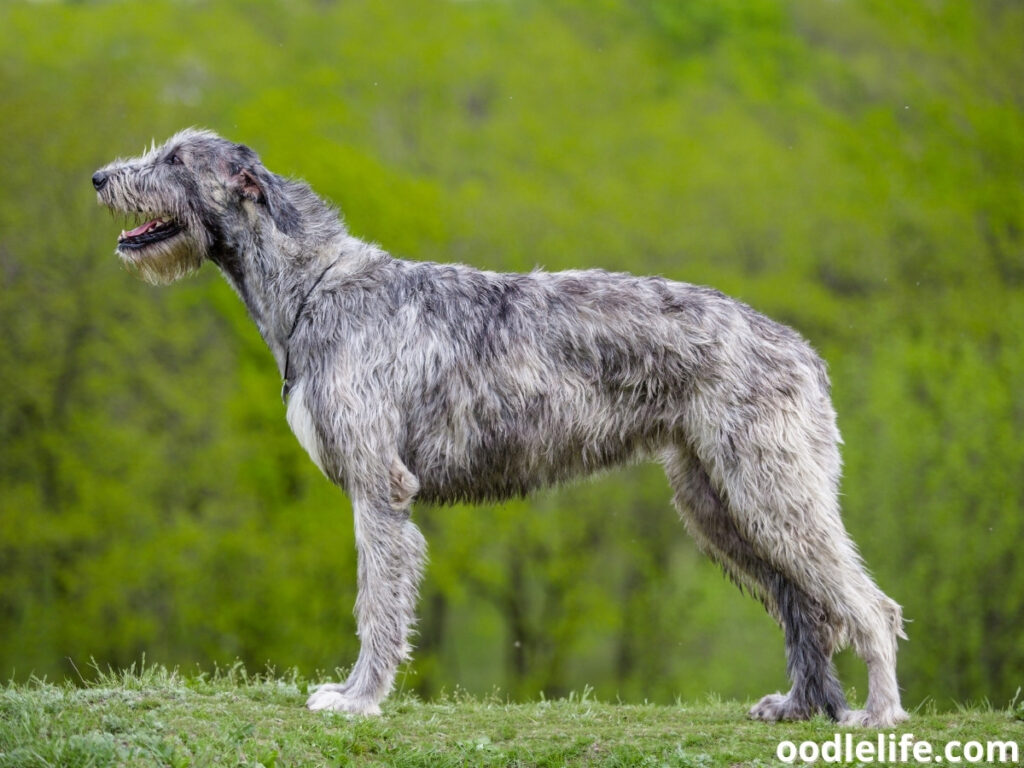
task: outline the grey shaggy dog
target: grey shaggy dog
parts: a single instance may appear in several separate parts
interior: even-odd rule
[[[242,298],[282,371],[288,424],[319,469],[352,498],[358,556],[357,624],[362,649],[345,683],[321,685],[309,698],[307,707],[374,715],[393,686],[397,666],[410,654],[409,638],[427,545],[410,517],[411,502],[497,501],[619,464],[651,457],[664,464],[679,514],[698,543],[737,583],[757,596],[784,631],[792,690],[764,697],[749,714],[766,721],[806,719],[821,711],[840,723],[887,728],[904,719],[895,672],[902,611],[870,578],[839,517],[839,438],[824,364],[799,334],[710,288],[598,270],[501,274],[458,265],[403,261],[350,235],[335,211],[304,184],[269,173],[252,150],[206,131],[186,130],[138,158],[113,162],[91,178],[101,202],[117,212],[140,215],[146,223],[120,235],[117,251],[127,266],[152,283],[169,283],[213,261]],[[869,668],[869,690],[865,710],[850,710],[830,662],[835,651],[850,642]]]

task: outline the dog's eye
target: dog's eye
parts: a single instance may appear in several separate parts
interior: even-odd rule
[[[177,153],[173,153],[165,159],[165,163],[169,165],[179,165],[183,163]]]

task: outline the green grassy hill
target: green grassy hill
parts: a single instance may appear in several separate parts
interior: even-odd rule
[[[296,676],[249,676],[238,665],[224,673],[190,678],[155,666],[142,671],[103,675],[85,687],[34,682],[0,688],[0,767],[13,768],[132,766],[291,766],[310,765],[444,768],[448,766],[643,766],[676,768],[762,766],[777,764],[776,750],[781,740],[826,742],[848,731],[820,718],[807,723],[770,725],[745,720],[746,703],[728,701],[667,705],[603,703],[586,694],[555,700],[510,705],[498,694],[482,699],[459,694],[442,696],[430,704],[401,692],[384,705],[382,717],[362,719],[304,710],[306,681]],[[932,707],[918,712],[897,733],[908,732],[938,748],[952,741],[1024,741],[1024,711],[973,707],[938,713]],[[877,740],[877,732],[851,731],[857,739]]]

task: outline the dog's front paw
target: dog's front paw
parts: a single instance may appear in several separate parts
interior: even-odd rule
[[[379,705],[373,700],[354,696],[322,687],[309,696],[305,706],[312,711],[324,710],[345,713],[355,715],[374,716],[382,714]]]
[[[329,691],[340,693],[343,693],[351,687],[348,683],[323,683],[314,686],[309,689],[310,694],[321,693]]]

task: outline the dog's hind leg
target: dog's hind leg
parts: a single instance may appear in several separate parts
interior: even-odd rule
[[[838,501],[839,455],[831,408],[824,401],[808,399],[800,410],[774,410],[742,423],[727,440],[705,440],[696,451],[705,475],[731,521],[732,530],[768,568],[767,592],[774,595],[777,614],[786,629],[791,665],[809,663],[815,678],[824,680],[818,659],[822,650],[828,655],[849,641],[868,667],[869,689],[865,710],[837,712],[839,723],[888,728],[908,717],[901,706],[896,676],[897,638],[903,637],[901,609],[878,588],[866,569],[840,518]],[[750,714],[763,719],[780,719],[799,707],[798,689],[786,697],[768,696]],[[808,641],[817,632],[823,640]],[[786,612],[794,613],[795,622],[787,619]],[[815,643],[822,647],[810,653]]]
[[[361,714],[380,714],[379,703],[390,693],[398,665],[408,657],[411,650],[408,639],[415,621],[415,602],[425,560],[426,543],[420,531],[409,518],[408,507],[418,485],[415,477],[396,458],[390,469],[387,489],[379,488],[376,492],[352,491],[358,561],[358,592],[356,606],[357,627],[361,645],[358,658],[345,683],[320,686],[309,698],[306,705],[313,710],[325,709]]]
[[[846,716],[848,706],[831,661],[836,642],[832,621],[818,602],[802,589],[783,571],[762,556],[738,530],[727,507],[697,458],[687,448],[679,448],[668,456],[664,465],[675,494],[674,502],[687,528],[702,550],[718,563],[736,583],[758,597],[784,630],[787,656],[787,671],[793,685],[787,695],[776,694],[765,697],[750,713],[754,718],[770,720],[804,720],[821,711],[836,721]]]
[[[815,450],[788,450],[775,446],[762,447],[758,467],[742,461],[732,474],[722,472],[722,483],[739,530],[745,533],[756,549],[789,575],[793,582],[822,608],[837,636],[837,647],[849,642],[868,667],[868,695],[864,711],[848,711],[839,718],[840,723],[881,728],[891,727],[908,718],[901,706],[896,674],[897,641],[904,636],[901,608],[883,593],[868,573],[840,518],[838,502],[838,451],[828,456],[825,444],[818,444]]]

